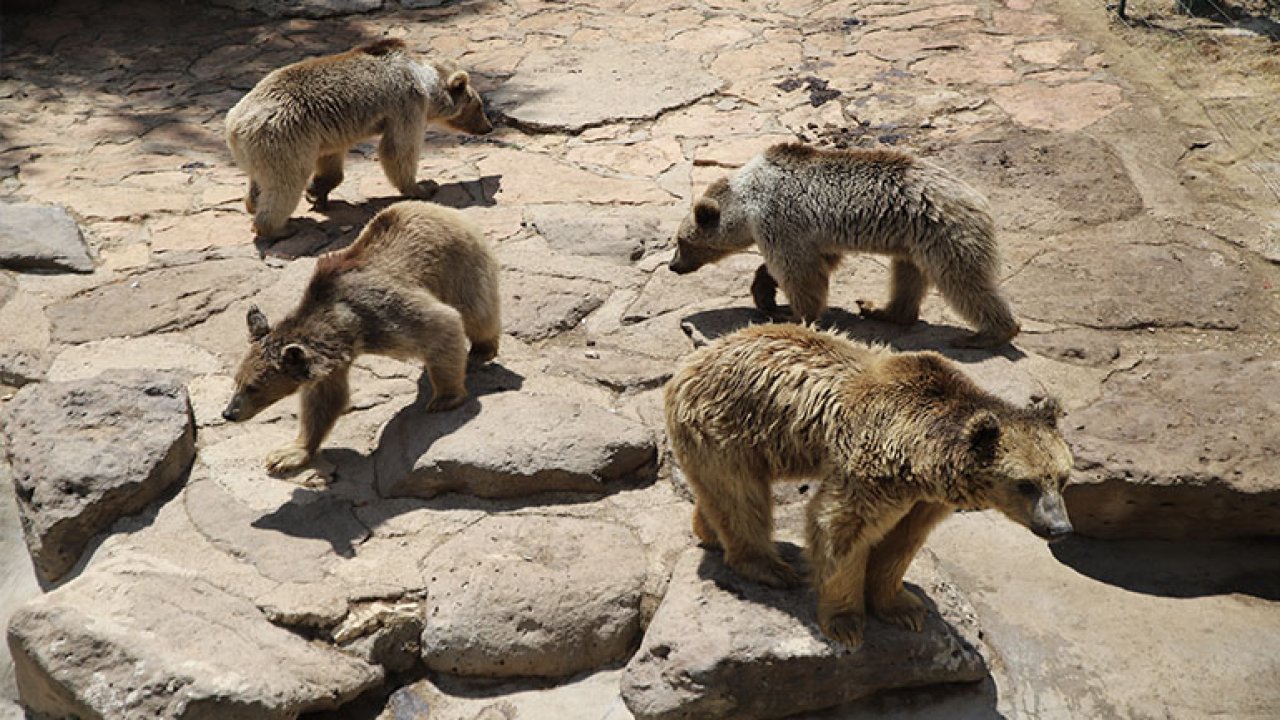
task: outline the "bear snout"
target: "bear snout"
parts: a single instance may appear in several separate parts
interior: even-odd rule
[[[669,270],[677,274],[681,275],[690,273],[696,269],[691,263],[684,262],[678,257],[672,260],[668,265]]]
[[[243,414],[239,397],[232,399],[222,413],[222,417],[227,421],[232,422],[237,422],[241,420]]]

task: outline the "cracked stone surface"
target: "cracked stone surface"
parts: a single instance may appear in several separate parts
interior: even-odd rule
[[[673,232],[696,195],[764,147],[793,137],[825,147],[896,147],[944,164],[990,198],[1002,248],[1001,282],[1024,332],[999,354],[949,349],[965,324],[932,292],[917,325],[901,329],[857,318],[857,299],[883,300],[890,277],[883,258],[850,256],[833,278],[828,323],[862,340],[947,353],[990,390],[1018,403],[1047,392],[1063,398],[1066,435],[1079,462],[1066,495],[1083,537],[1050,547],[1003,519],[967,513],[948,520],[927,547],[955,595],[925,591],[940,605],[973,601],[986,668],[978,682],[879,693],[826,710],[798,711],[846,699],[827,684],[809,694],[763,682],[734,691],[741,708],[790,703],[805,720],[881,717],[1270,717],[1280,701],[1272,540],[1204,538],[1275,531],[1274,364],[1280,360],[1280,138],[1274,131],[1280,100],[1270,39],[1224,34],[1199,18],[1166,28],[1115,23],[1100,8],[1066,0],[872,2],[803,0],[566,2],[531,0],[340,0],[143,4],[69,0],[46,7],[6,3],[0,62],[0,203],[62,206],[79,227],[92,267],[76,273],[0,269],[0,405],[15,406],[17,388],[49,382],[93,383],[109,371],[162,369],[190,396],[196,455],[187,484],[104,526],[86,557],[44,596],[22,541],[8,463],[0,463],[0,584],[0,623],[31,602],[22,637],[64,638],[77,653],[103,640],[96,627],[158,628],[110,634],[112,668],[100,676],[123,688],[138,677],[151,689],[136,713],[173,714],[220,676],[218,702],[260,702],[261,715],[452,720],[631,720],[620,686],[642,634],[672,627],[659,608],[704,585],[671,581],[676,561],[691,548],[689,493],[664,449],[661,386],[694,347],[764,317],[750,306],[751,251],[682,277],[666,271]],[[287,479],[266,474],[263,456],[297,434],[296,397],[240,425],[220,419],[246,339],[245,310],[256,303],[275,321],[296,303],[320,254],[344,247],[396,192],[381,173],[374,140],[352,150],[327,212],[298,207],[294,237],[255,245],[243,201],[247,183],[223,146],[225,111],[275,67],[393,36],[430,58],[457,58],[503,122],[482,138],[428,131],[418,174],[442,184],[435,201],[456,206],[485,231],[503,267],[505,334],[497,360],[468,374],[473,400],[454,413],[423,413],[430,388],[418,364],[365,356],[351,370],[352,402],[309,469]],[[498,612],[519,603],[519,588],[486,576],[485,592],[440,581],[434,570],[488,568],[527,587],[555,587],[508,531],[545,523],[545,558],[587,585],[616,571],[627,611],[595,655],[512,633]],[[20,649],[35,700],[84,717],[129,714],[80,667],[61,663],[38,642]],[[183,608],[216,607],[258,644],[237,646],[244,663],[186,674],[218,649],[163,608],[125,609],[106,592],[149,594],[170,582]],[[474,676],[426,670],[422,641],[434,632],[426,612],[448,586],[461,627],[491,627],[464,642]],[[777,487],[779,539],[799,543],[808,484]],[[486,662],[507,652],[569,676],[513,679]],[[0,717],[20,712],[9,651],[0,646]],[[564,618],[560,588],[530,591],[541,616]],[[844,673],[866,671],[824,654],[799,618],[786,625]],[[945,613],[919,642],[971,627]],[[777,656],[767,647],[739,672],[757,678]],[[707,587],[705,595],[759,614],[766,609]],[[412,476],[424,497],[386,497]],[[680,639],[694,649],[710,635],[689,627]],[[733,633],[747,648],[765,634],[743,627]],[[304,653],[306,672],[280,674]]]
[[[650,119],[667,110],[688,104],[715,92],[721,84],[720,80],[688,59],[685,53],[658,46],[615,43],[593,47],[559,47],[529,54],[517,65],[514,75],[489,95],[489,100],[509,121],[532,130],[578,132],[586,128],[617,121]],[[584,93],[594,96],[597,101],[584,104],[579,100]]]

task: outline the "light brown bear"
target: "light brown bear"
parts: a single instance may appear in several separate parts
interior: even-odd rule
[[[405,197],[426,199],[438,188],[434,182],[417,183],[417,164],[427,123],[436,123],[469,134],[485,134],[493,129],[467,73],[450,62],[424,63],[413,57],[399,39],[384,39],[338,54],[308,59],[271,72],[228,112],[225,137],[236,164],[251,177],[245,206],[254,216],[254,226],[259,237],[276,238],[288,235],[287,222],[306,189],[308,197],[322,210],[327,204],[329,193],[342,182],[344,155],[356,142],[381,134],[378,156],[387,178]]]
[[[997,290],[999,263],[993,223],[984,197],[944,169],[901,152],[886,150],[820,150],[796,143],[783,143],[755,157],[730,178],[716,180],[697,201],[677,232],[677,252],[668,267],[681,275],[756,244],[764,258],[751,287],[756,307],[770,314],[776,312],[775,292],[779,285],[789,299],[795,319],[814,323],[827,307],[829,277],[847,252],[860,251],[891,256],[891,301],[882,310],[860,301],[862,315],[908,326],[918,320],[920,305],[930,285],[935,285],[954,309],[979,330],[954,344],[966,347],[990,347],[1006,343],[1019,332],[1019,325]]]
[[[795,325],[764,325],[740,330],[694,353],[665,388],[666,426],[673,452],[695,493],[694,532],[706,544],[723,547],[725,562],[743,576],[777,588],[796,584],[799,575],[782,559],[772,541],[771,480],[821,478],[807,511],[807,548],[821,629],[829,638],[856,648],[862,641],[866,604],[882,620],[920,631],[927,611],[922,601],[902,585],[903,574],[935,525],[957,508],[997,509],[1042,537],[1052,538],[1072,531],[1061,494],[1073,460],[1056,427],[1059,406],[1053,401],[1020,409],[980,389],[937,353],[898,353],[851,342],[838,335]]]
[[[247,315],[251,344],[236,374],[236,389],[222,416],[229,421],[244,421],[301,387],[301,430],[295,442],[270,453],[265,462],[271,472],[286,473],[305,466],[348,403],[348,371],[356,356],[366,353],[423,360],[434,392],[427,410],[445,411],[461,405],[469,395],[464,383],[469,351],[472,362],[483,363],[497,355],[500,333],[499,266],[481,234],[459,211],[430,203],[410,201],[394,204],[373,217],[351,247],[320,257],[300,305],[273,328],[255,306]]]

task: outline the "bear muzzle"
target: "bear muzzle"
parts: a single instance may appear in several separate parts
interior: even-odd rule
[[[229,422],[237,422],[246,419],[243,409],[242,399],[237,393],[230,401],[222,413],[222,417]]]
[[[1043,494],[1037,501],[1033,510],[1030,525],[1030,529],[1038,536],[1051,542],[1058,540],[1072,533],[1073,527],[1067,514],[1064,500],[1057,492]]]

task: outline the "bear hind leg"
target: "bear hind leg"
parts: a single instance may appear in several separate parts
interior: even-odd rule
[[[465,402],[468,396],[465,381],[469,344],[467,340],[461,315],[456,309],[438,301],[424,292],[418,304],[418,319],[421,328],[417,350],[424,359],[425,368],[432,386],[433,395],[427,406],[428,412],[440,412],[457,408]]]
[[[268,239],[277,239],[293,234],[286,228],[289,218],[301,200],[308,178],[310,168],[303,165],[291,165],[274,170],[272,177],[261,179],[254,215],[254,228],[259,236]]]
[[[800,584],[800,574],[782,558],[773,542],[772,498],[767,478],[747,473],[717,471],[713,472],[686,472],[697,498],[693,529],[700,539],[707,541],[704,533],[723,547],[725,563],[742,577],[774,588],[790,588]]]
[[[951,506],[940,503],[921,502],[916,504],[871,551],[867,571],[867,595],[872,611],[881,621],[917,631],[921,631],[928,611],[922,600],[903,586],[902,580],[908,567],[934,527],[954,510]]]
[[[949,268],[937,278],[939,292],[964,319],[975,327],[978,331],[952,342],[952,346],[966,348],[987,348],[1002,345],[1017,335],[1020,330],[1019,324],[1014,318],[1008,304],[998,292],[994,280],[988,279],[985,272],[967,271],[957,268]]]

